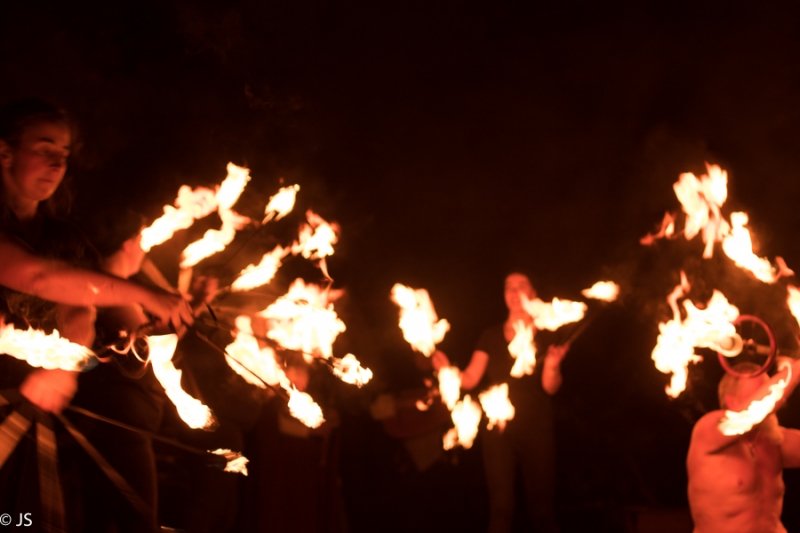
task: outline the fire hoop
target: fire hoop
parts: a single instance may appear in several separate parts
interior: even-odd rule
[[[747,329],[748,336],[742,335],[744,346],[741,353],[747,353],[755,355],[767,355],[767,358],[763,365],[755,373],[741,373],[733,370],[729,364],[727,358],[723,354],[718,352],[718,358],[722,367],[727,373],[740,378],[753,378],[760,375],[766,371],[772,363],[775,357],[777,350],[777,345],[774,333],[766,322],[755,316],[751,315],[741,315],[731,323],[736,326],[741,326],[749,324],[742,329]],[[760,344],[756,338],[756,329],[761,329],[766,336],[769,342],[769,346]]]

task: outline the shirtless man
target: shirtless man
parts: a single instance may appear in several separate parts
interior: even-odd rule
[[[779,426],[774,410],[760,423],[743,435],[724,436],[718,426],[727,411],[743,411],[755,400],[765,397],[769,392],[769,386],[787,377],[787,370],[783,369],[770,379],[765,373],[755,378],[737,378],[727,373],[720,382],[718,392],[721,408],[706,414],[698,421],[693,430],[687,461],[688,479],[688,498],[695,526],[694,533],[786,533],[780,520],[784,496],[783,469],[800,467],[800,431]],[[782,405],[800,381],[800,361],[783,360],[791,366],[792,378],[776,408]],[[750,373],[758,367],[752,363],[741,363],[734,368],[741,373]]]

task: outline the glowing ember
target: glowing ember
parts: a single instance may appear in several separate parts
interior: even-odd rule
[[[773,412],[778,401],[780,401],[788,384],[791,380],[792,371],[791,366],[788,362],[782,360],[781,371],[785,368],[788,372],[787,377],[770,386],[767,396],[759,400],[752,401],[745,411],[738,412],[726,410],[724,415],[720,422],[719,427],[721,433],[728,436],[744,434],[749,431],[756,425],[762,422],[769,414]]]
[[[458,402],[452,410],[451,417],[455,427],[450,429],[444,437],[443,440],[444,449],[448,450],[458,445],[468,449],[472,446],[474,440],[477,435],[482,414],[482,412],[479,404],[471,399],[470,395],[466,395],[463,400]]]
[[[235,321],[237,332],[234,341],[225,348],[228,365],[248,382],[261,388],[266,388],[264,382],[270,385],[278,385],[285,377],[284,371],[277,362],[275,358],[275,352],[269,347],[261,348],[252,331],[251,320],[249,316],[238,316]]]
[[[208,407],[189,395],[180,386],[182,371],[176,369],[172,362],[172,358],[178,343],[178,337],[174,334],[164,335],[147,337],[150,355],[150,360],[155,374],[158,380],[164,388],[167,395],[175,405],[181,418],[192,428],[211,428],[215,423],[214,416]]]
[[[26,362],[31,366],[49,369],[60,369],[70,371],[81,371],[94,354],[91,350],[81,345],[73,343],[61,336],[56,329],[49,335],[42,331],[31,328],[24,330],[15,329],[12,324],[3,325],[0,319],[0,353],[9,355]]]
[[[281,188],[275,195],[271,197],[265,209],[265,216],[263,223],[273,220],[279,220],[290,212],[294,207],[296,198],[296,194],[300,187],[298,184]]]
[[[306,393],[298,391],[294,386],[287,389],[289,396],[288,405],[291,415],[299,420],[307,426],[311,428],[317,428],[325,421],[322,411],[319,405],[315,403],[312,397]]]
[[[513,419],[515,415],[515,409],[509,400],[508,395],[508,384],[504,383],[492,387],[478,396],[482,407],[488,419],[488,429],[491,430],[496,423],[502,432],[507,421]]]
[[[392,300],[401,308],[399,325],[403,332],[404,338],[411,345],[413,349],[429,357],[434,353],[436,344],[441,342],[449,328],[449,323],[444,319],[439,320],[427,291],[423,289],[415,290],[398,283],[393,286],[391,294]]]
[[[333,245],[338,241],[339,226],[336,223],[330,224],[321,217],[309,209],[306,214],[308,224],[303,224],[300,229],[298,240],[292,247],[292,253],[296,255],[299,254],[308,259],[321,259],[334,253]]]
[[[454,366],[447,366],[439,369],[438,373],[439,389],[442,400],[449,410],[453,410],[460,396],[461,378],[460,372],[458,368]]]
[[[361,367],[360,363],[353,354],[347,354],[341,359],[333,359],[333,371],[336,376],[346,383],[357,385],[359,387],[369,382],[373,375],[371,370],[366,368]]]
[[[225,457],[227,461],[227,463],[224,469],[225,472],[240,473],[247,477],[248,474],[246,465],[250,461],[239,452],[233,452],[228,449],[216,449],[218,450],[208,451],[213,454]]]
[[[609,281],[598,281],[591,288],[583,290],[582,293],[585,297],[610,302],[616,300],[619,293],[619,287],[616,283]]]
[[[173,236],[176,231],[188,228],[198,219],[205,217],[217,209],[218,203],[215,193],[209,188],[199,187],[194,190],[184,184],[179,190],[174,207],[168,205],[163,208],[164,214],[153,222],[150,226],[142,230],[141,246],[145,252],[149,252],[152,247],[167,241]]]
[[[582,319],[587,308],[586,304],[582,302],[577,302],[555,298],[551,303],[547,303],[537,298],[529,300],[525,294],[520,294],[522,304],[526,312],[534,318],[534,324],[537,329],[545,329],[554,331],[565,324],[575,322]]]
[[[515,335],[508,347],[509,353],[516,359],[510,373],[511,377],[520,378],[525,375],[531,375],[534,370],[536,362],[536,352],[533,340],[534,334],[532,325],[526,325],[523,320],[519,320],[513,324]]]
[[[741,212],[733,212],[731,216],[731,230],[723,239],[722,246],[725,253],[734,261],[736,265],[753,273],[756,278],[766,283],[773,283],[782,276],[790,276],[794,274],[786,265],[780,257],[776,258],[778,269],[772,266],[767,259],[758,257],[753,253],[751,236],[749,230],[744,227],[748,222],[748,214]]]
[[[345,331],[346,326],[338,317],[331,303],[327,302],[327,294],[314,284],[307,285],[299,278],[292,283],[287,294],[277,300],[258,315],[270,319],[270,327],[266,335],[277,342],[285,349],[301,351],[309,363],[317,353],[326,359],[332,357],[332,345],[339,333]]]
[[[690,287],[683,271],[680,283],[667,298],[674,315],[668,322],[659,324],[659,334],[656,346],[651,355],[657,369],[664,373],[672,373],[671,382],[665,390],[670,397],[676,397],[685,389],[689,364],[698,362],[703,359],[693,351],[695,347],[710,348],[727,356],[735,356],[741,352],[743,342],[732,323],[738,316],[739,312],[737,308],[729,303],[722,293],[715,291],[704,309],[698,309],[689,299],[682,302],[687,316],[682,320],[677,301],[685,296]]]
[[[242,271],[232,285],[232,291],[243,291],[252,289],[269,283],[274,277],[281,264],[283,259],[290,251],[278,245],[276,248],[264,255],[258,265],[251,264]]]

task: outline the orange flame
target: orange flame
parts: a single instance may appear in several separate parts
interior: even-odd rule
[[[643,245],[652,245],[657,240],[664,237],[668,238],[673,236],[675,231],[675,217],[670,213],[666,211],[659,230],[656,234],[648,234],[640,239],[640,243]]]
[[[705,309],[698,309],[689,299],[682,302],[687,316],[682,321],[680,310],[677,303],[690,289],[686,275],[681,271],[681,282],[667,298],[673,313],[673,318],[667,322],[659,324],[659,334],[656,346],[651,355],[657,369],[663,373],[672,373],[671,382],[666,389],[668,396],[675,398],[685,389],[688,373],[688,365],[703,360],[694,351],[695,347],[711,348],[728,356],[734,356],[741,352],[743,342],[731,322],[737,318],[739,313],[738,309],[729,303],[722,293],[718,291],[714,292]]]
[[[240,453],[238,452],[233,452],[229,449],[216,449],[218,450],[208,451],[213,454],[222,456],[226,458],[227,463],[224,469],[225,472],[240,473],[246,476],[248,475],[247,466],[249,460]]]
[[[308,259],[321,259],[334,253],[333,245],[338,241],[339,226],[334,223],[330,224],[321,217],[309,209],[306,214],[308,224],[303,224],[300,229],[298,239],[292,246],[292,253],[296,255],[299,254]]]
[[[392,287],[391,298],[401,308],[399,325],[403,332],[404,338],[411,345],[413,349],[429,357],[434,353],[436,344],[442,341],[450,326],[446,319],[439,320],[428,293],[425,289],[413,289],[398,283]]]
[[[216,421],[210,409],[198,400],[190,396],[180,386],[182,371],[175,368],[172,358],[178,343],[178,336],[174,334],[147,337],[150,354],[150,360],[156,377],[163,387],[167,395],[175,405],[181,418],[192,428],[196,429],[201,428],[205,429],[213,426]]]
[[[454,366],[447,366],[439,369],[438,374],[439,389],[442,400],[449,410],[453,410],[460,396],[461,378],[460,372],[458,368]]]
[[[508,397],[508,384],[504,383],[492,387],[479,395],[479,399],[482,407],[488,419],[488,429],[492,430],[495,424],[499,427],[501,431],[505,428],[506,422],[514,418],[515,414],[515,409]]]
[[[587,308],[586,304],[582,302],[576,302],[564,299],[554,298],[551,303],[547,303],[537,298],[531,300],[524,294],[520,294],[523,307],[527,313],[534,318],[534,324],[537,329],[545,329],[554,331],[565,324],[575,322],[582,319]]]
[[[443,439],[443,443],[444,449],[448,450],[458,445],[468,449],[472,446],[474,440],[477,435],[480,422],[482,416],[482,412],[479,404],[471,399],[470,395],[466,395],[462,401],[457,402],[452,411],[451,418],[455,426],[446,433]]]
[[[794,274],[786,265],[780,257],[775,258],[779,268],[773,267],[767,259],[756,256],[753,252],[752,242],[749,230],[745,226],[748,222],[748,214],[741,212],[732,212],[731,217],[732,228],[724,238],[722,244],[723,249],[727,256],[733,260],[736,265],[753,273],[756,278],[766,283],[773,283],[782,276],[790,276]]]
[[[211,189],[200,187],[193,190],[188,185],[183,185],[179,189],[175,203],[175,207],[168,205],[163,208],[164,214],[153,222],[150,226],[142,230],[141,246],[145,252],[149,252],[152,247],[167,241],[173,236],[176,231],[188,228],[198,219],[205,217],[217,209],[218,203],[215,193]]]
[[[352,354],[347,354],[341,359],[333,359],[333,371],[336,376],[340,378],[343,382],[356,385],[360,387],[369,382],[373,375],[370,369],[361,367],[360,363],[356,357]]]
[[[293,385],[286,390],[289,394],[288,405],[291,415],[299,420],[307,426],[311,428],[317,428],[325,421],[322,411],[319,405],[315,403],[312,397],[306,393],[298,391]]]
[[[694,236],[701,232],[703,241],[706,245],[702,256],[709,259],[713,254],[714,242],[721,240],[728,230],[728,225],[721,216],[720,209],[727,198],[727,173],[718,166],[706,164],[708,174],[698,178],[691,173],[682,173],[673,188],[687,216],[684,232],[687,240],[691,240]]]
[[[791,313],[796,319],[800,326],[800,290],[793,286],[788,284],[787,289],[788,292],[787,303]]]
[[[752,401],[748,407],[743,411],[738,412],[734,411],[726,410],[725,413],[718,426],[722,434],[728,436],[737,435],[741,435],[748,432],[756,425],[762,422],[769,414],[773,412],[777,403],[783,397],[785,389],[791,380],[792,372],[791,365],[785,361],[781,361],[781,370],[787,369],[787,377],[770,386],[768,395],[759,400]]]
[[[531,375],[534,370],[536,362],[536,350],[533,341],[534,334],[532,325],[526,325],[521,319],[512,324],[515,331],[515,335],[508,347],[509,353],[516,359],[510,373],[511,377],[520,378],[525,375]]]
[[[234,319],[237,330],[235,340],[225,348],[227,361],[230,367],[248,382],[261,388],[266,388],[264,382],[270,385],[278,385],[285,377],[284,372],[275,359],[275,352],[269,347],[261,348],[257,340],[253,334],[250,317],[242,315]]]
[[[94,354],[90,349],[61,337],[57,329],[50,334],[31,328],[24,330],[15,329],[12,324],[3,325],[0,319],[0,353],[6,354],[27,362],[31,366],[49,369],[60,369],[70,371],[81,371]]]
[[[297,191],[299,191],[300,186],[296,184],[294,185],[281,188],[276,194],[271,197],[265,209],[265,217],[262,223],[265,223],[271,220],[278,220],[285,216],[293,210],[295,204]]]
[[[281,265],[283,259],[290,251],[278,245],[276,248],[264,255],[258,265],[252,264],[244,268],[232,285],[232,291],[243,291],[252,289],[269,283],[274,277]]]
[[[615,301],[619,293],[619,286],[615,283],[611,281],[597,281],[591,288],[583,290],[582,293],[585,297],[610,302]]]
[[[277,300],[258,315],[270,319],[270,328],[266,335],[277,342],[284,348],[303,352],[305,360],[310,363],[314,355],[319,355],[326,359],[332,357],[332,345],[339,333],[345,331],[346,326],[337,316],[332,303],[328,303],[327,293],[320,290],[318,286],[311,284],[307,285],[299,278],[292,283],[287,294]]]

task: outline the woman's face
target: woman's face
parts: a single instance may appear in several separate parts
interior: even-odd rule
[[[42,122],[29,125],[22,134],[18,145],[14,148],[0,140],[0,161],[3,183],[6,193],[18,202],[41,202],[51,197],[63,180],[66,170],[66,163],[70,150],[71,135],[69,129],[65,124]]]
[[[522,310],[522,304],[520,294],[523,294],[530,299],[536,298],[536,294],[527,276],[517,273],[512,273],[505,279],[504,292],[506,305],[510,312],[518,312]]]

